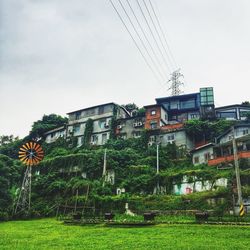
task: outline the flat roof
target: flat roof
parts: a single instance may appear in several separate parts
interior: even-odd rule
[[[160,104],[153,104],[149,105],[143,106],[145,108],[157,107],[161,107],[162,108],[167,112],[168,112],[166,108],[162,105]]]
[[[201,94],[198,92],[197,93],[193,93],[182,95],[173,96],[165,97],[157,98],[155,99],[158,104],[158,102],[167,101],[179,99],[182,99],[190,97],[193,97]]]
[[[216,107],[215,110],[223,109],[227,108],[240,107],[245,108],[249,108],[250,110],[250,105],[237,104],[233,104],[233,105],[222,106],[220,107]]]
[[[61,127],[56,128],[48,131],[43,134],[45,135],[55,132],[62,130],[66,129],[65,128],[65,126],[61,126]]]
[[[198,147],[192,150],[192,152],[193,152],[206,148],[211,146],[215,146],[215,143],[211,143],[213,142],[209,143],[208,143],[204,145]]]
[[[238,124],[231,126],[235,128],[242,127],[250,127],[250,123],[240,123],[242,124]],[[232,128],[230,128],[227,130],[219,136],[216,138],[216,141],[227,134],[232,131]]]
[[[111,104],[116,105],[114,102],[110,102],[108,103],[102,104],[89,107],[77,110],[67,113],[68,115],[73,113],[82,111],[86,110],[91,109],[102,106],[111,105]]]

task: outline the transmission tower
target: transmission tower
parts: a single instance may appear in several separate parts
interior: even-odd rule
[[[171,74],[171,77],[169,81],[168,80],[168,84],[170,81],[171,85],[169,89],[170,90],[171,88],[172,92],[171,95],[174,96],[176,96],[182,93],[181,89],[180,91],[180,86],[185,84],[181,81],[180,80],[181,77],[184,77],[183,74],[180,73],[180,69],[179,69],[175,71]]]

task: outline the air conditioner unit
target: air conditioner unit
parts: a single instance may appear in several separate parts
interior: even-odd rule
[[[137,123],[133,123],[133,127],[137,127]]]
[[[108,128],[109,127],[109,123],[106,122],[104,125],[105,128]]]
[[[122,125],[118,125],[117,128],[118,129],[122,129]]]
[[[144,124],[142,122],[138,122],[137,125],[138,126],[142,126]]]

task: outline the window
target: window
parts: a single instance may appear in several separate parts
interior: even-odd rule
[[[102,134],[102,144],[105,144],[107,141],[107,134],[105,133],[106,134]]]
[[[153,121],[150,123],[151,129],[156,129],[158,126],[157,121]]]
[[[219,115],[220,118],[223,118],[236,119],[236,112],[220,112]]]
[[[77,140],[77,146],[80,147],[83,143],[83,137],[78,137]]]
[[[167,136],[167,140],[170,141],[176,140],[175,139],[175,134],[171,134]]]
[[[247,135],[249,133],[248,130],[249,129],[244,129],[243,131],[243,135]]]
[[[141,133],[140,131],[134,131],[133,133],[133,137],[136,138],[140,137]]]
[[[190,114],[190,118],[192,119],[196,119],[199,118],[199,114]]]
[[[189,99],[191,100],[182,101],[181,104],[181,109],[184,109],[195,108],[195,99]]]
[[[102,107],[99,107],[99,115],[103,114],[104,112],[104,106],[100,106]]]
[[[156,140],[156,136],[150,136],[149,141],[150,142],[155,142]]]
[[[194,157],[194,163],[197,164],[199,163],[199,156],[195,156],[197,157]]]
[[[211,159],[211,156],[209,152],[207,153],[205,153],[204,156],[205,160],[207,161]]]
[[[151,110],[151,115],[156,115],[156,110]]]
[[[95,144],[98,142],[98,135],[92,135],[91,140],[92,143]]]
[[[78,124],[74,126],[73,131],[74,133],[78,133],[80,130],[80,124]]]
[[[214,105],[214,99],[213,88],[211,87],[207,88],[201,88],[200,90],[201,100],[201,104],[202,106],[206,105],[204,106],[209,105]]]
[[[179,109],[179,102],[177,101],[172,102],[170,103],[170,107],[171,111],[173,109]]]
[[[103,119],[99,121],[99,124],[100,128],[104,129],[106,124],[106,119]]]
[[[76,120],[79,120],[81,117],[81,112],[76,112],[75,116]]]

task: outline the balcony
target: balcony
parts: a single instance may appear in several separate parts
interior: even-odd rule
[[[218,158],[208,160],[208,165],[210,166],[214,166],[219,164],[222,163],[230,162],[234,160],[234,155],[228,155],[230,156],[216,157]],[[244,152],[239,152],[238,155],[238,159],[249,158],[250,158],[250,151],[242,151]]]

